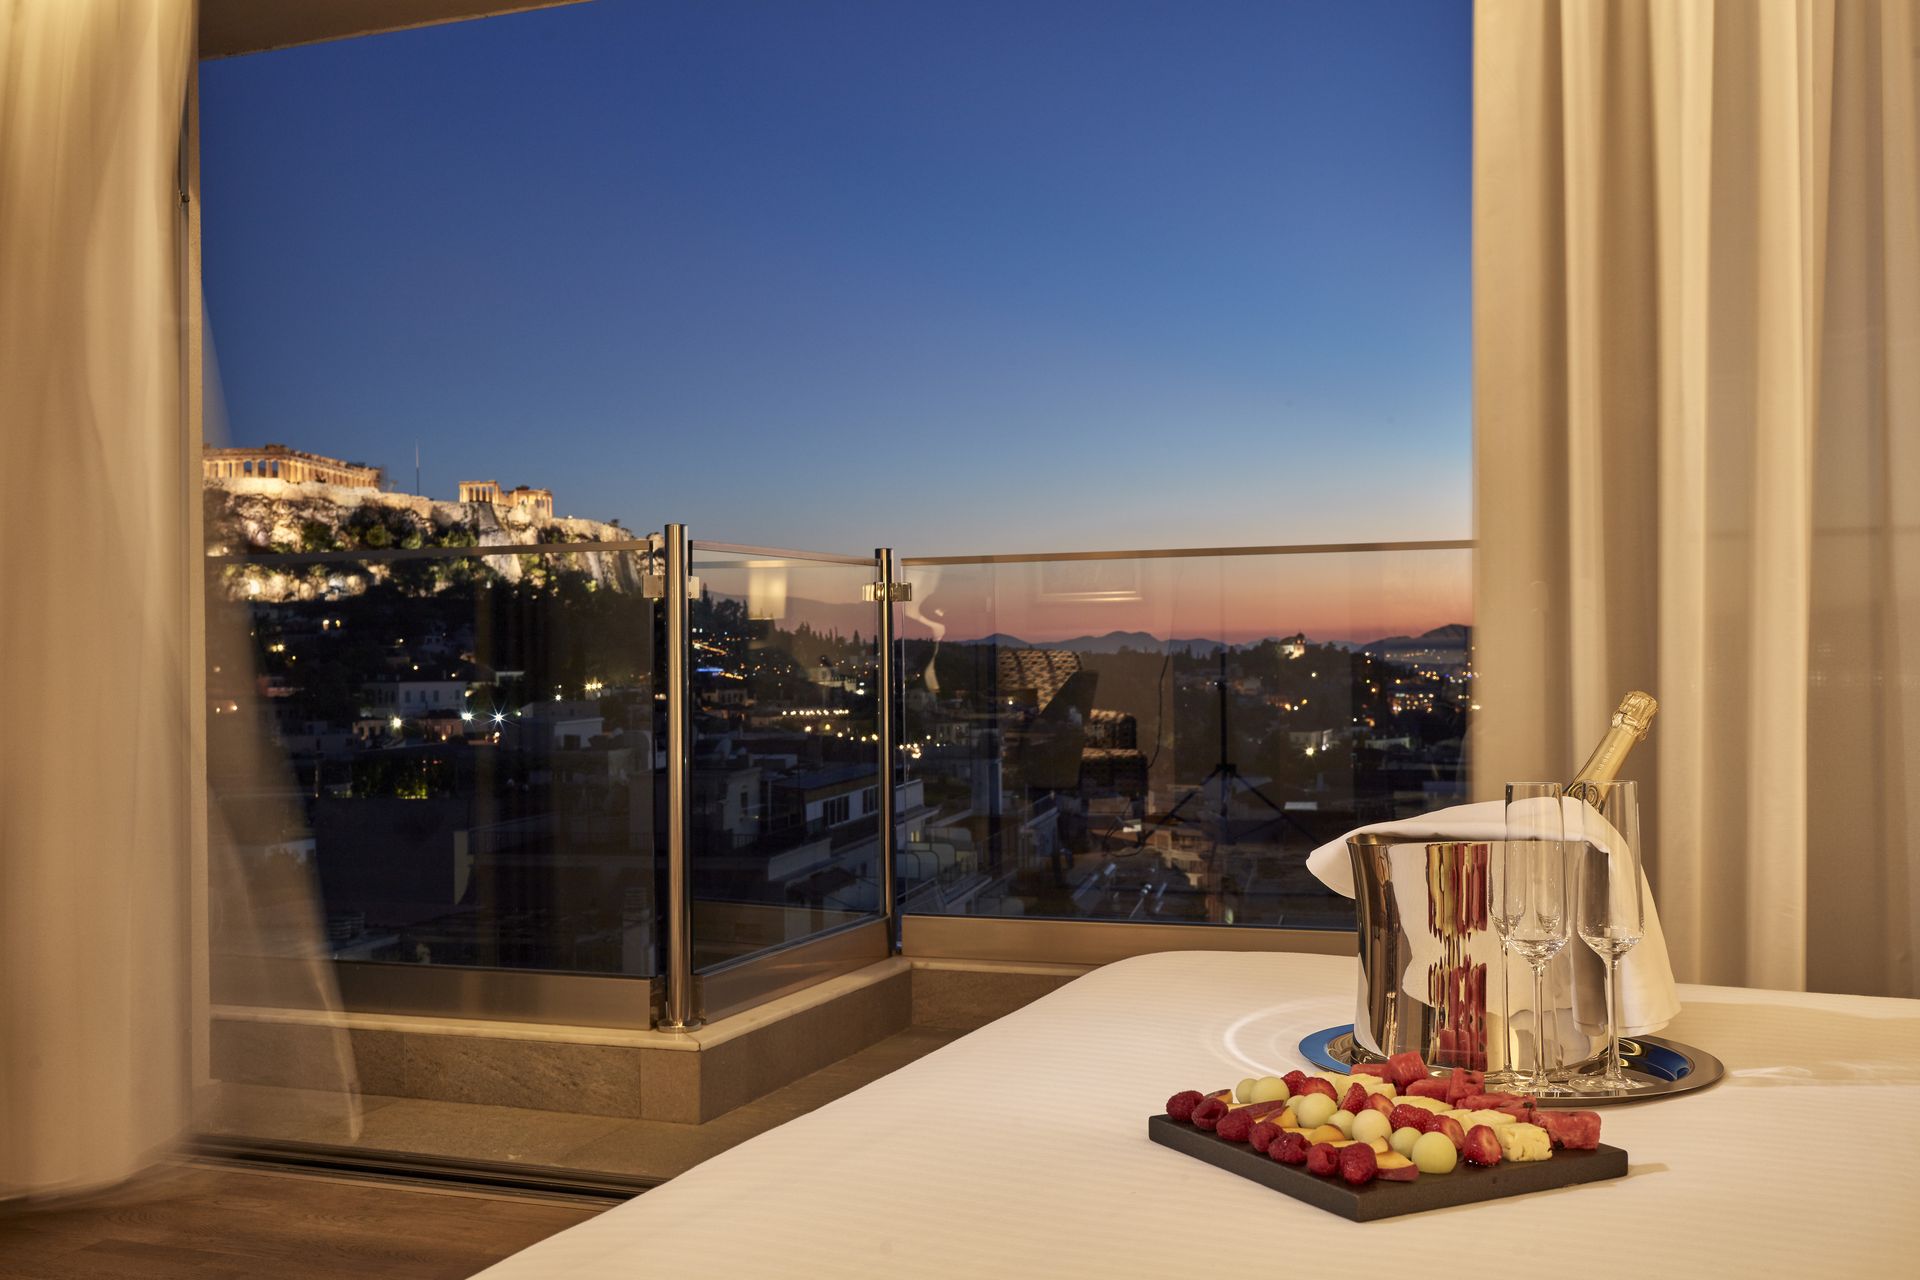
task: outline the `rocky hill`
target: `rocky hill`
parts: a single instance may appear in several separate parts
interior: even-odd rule
[[[460,503],[371,489],[255,478],[207,479],[204,484],[207,554],[249,558],[222,576],[231,594],[255,600],[314,599],[353,593],[390,576],[394,562],[383,557],[396,550],[474,547],[525,548],[525,552],[458,561],[514,583],[558,563],[589,576],[599,586],[620,591],[639,589],[640,558],[632,552],[585,550],[582,544],[630,541],[637,535],[616,524],[570,517],[538,519],[524,510],[483,503]],[[384,560],[374,563],[331,560],[300,563],[258,559],[267,555],[378,551]],[[443,557],[420,558],[442,568],[452,562]],[[564,558],[536,554],[565,550]]]

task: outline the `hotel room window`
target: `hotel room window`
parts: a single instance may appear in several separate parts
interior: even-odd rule
[[[582,550],[676,522],[731,545],[901,552],[917,598],[901,608],[898,829],[922,832],[897,888],[908,913],[1345,927],[1351,909],[1303,872],[1305,852],[1347,826],[1464,797],[1471,711],[1468,167],[1470,5],[972,6],[661,6],[612,1],[207,62],[200,77],[210,445],[277,446],[264,492],[207,469],[209,543],[236,557],[209,595],[235,612],[227,633],[284,637],[286,653],[255,655],[284,692],[233,754],[285,752],[294,722],[329,725],[286,757],[295,820],[314,829],[328,913],[367,931],[356,953],[644,974],[649,946],[603,948],[658,891],[651,711],[662,671],[639,553]],[[876,751],[871,616],[853,579],[798,591],[739,557],[712,556],[715,609],[696,618],[722,656],[697,688],[699,751],[769,787]],[[878,906],[869,852],[846,848],[847,886],[787,848],[750,893],[781,902],[800,885],[852,919]],[[457,726],[400,716],[356,736],[378,678],[416,664],[466,693]],[[774,839],[714,789],[697,827],[727,849]],[[369,819],[398,769],[412,810],[442,815],[430,840]],[[505,871],[571,856],[610,870],[594,889]],[[565,743],[625,762],[591,774],[548,767]],[[216,748],[214,788],[258,780]],[[389,845],[382,859],[331,854],[341,840]],[[767,711],[827,712],[798,735]],[[397,866],[421,868],[432,894],[393,878]],[[701,880],[716,901],[750,889]]]

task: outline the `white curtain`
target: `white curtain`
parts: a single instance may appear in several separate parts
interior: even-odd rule
[[[1652,736],[1627,769],[1650,783],[1649,861],[1676,969],[1684,980],[1915,996],[1920,988],[1920,310],[1920,0],[1480,0],[1476,11],[1475,254],[1478,785],[1570,773],[1623,691],[1644,687],[1663,701]]]
[[[139,1167],[183,1127],[188,1107],[188,583],[198,506],[190,486],[193,449],[183,418],[182,215],[176,184],[182,106],[191,63],[191,0],[0,0],[0,484],[0,671],[6,680],[0,731],[0,1198],[81,1189],[116,1181]]]

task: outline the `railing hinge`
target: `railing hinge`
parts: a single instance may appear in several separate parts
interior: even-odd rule
[[[650,534],[646,538],[650,548],[644,553],[646,559],[646,569],[642,575],[641,586],[642,598],[652,600],[664,600],[666,595],[666,556],[664,534]],[[700,595],[700,581],[697,576],[689,575],[687,581],[687,599],[698,599]]]

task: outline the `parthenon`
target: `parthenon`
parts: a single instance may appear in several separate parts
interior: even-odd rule
[[[246,478],[279,480],[286,483],[314,482],[349,487],[382,488],[386,477],[381,469],[291,449],[281,444],[268,444],[257,448],[203,447],[203,478],[207,480]]]

